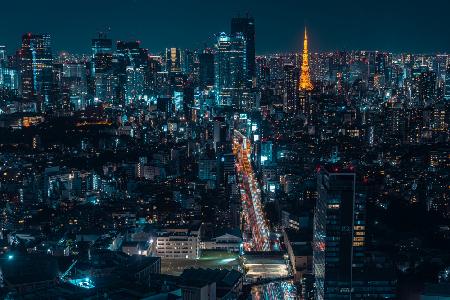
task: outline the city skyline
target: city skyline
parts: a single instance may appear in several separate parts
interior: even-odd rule
[[[114,40],[132,39],[141,41],[144,47],[155,53],[170,47],[201,49],[204,44],[213,40],[213,36],[221,31],[229,32],[228,17],[248,14],[257,19],[256,54],[296,51],[301,48],[303,29],[306,24],[312,37],[310,47],[311,52],[317,52],[337,50],[376,50],[392,52],[428,53],[449,52],[450,39],[445,21],[445,13],[449,8],[450,4],[443,1],[435,0],[428,2],[430,9],[421,8],[418,1],[378,1],[376,7],[366,7],[352,3],[335,3],[327,1],[318,3],[286,1],[276,6],[267,1],[259,1],[258,5],[252,0],[241,3],[237,1],[197,3],[175,1],[168,4],[160,3],[148,3],[144,1],[96,1],[91,3],[85,0],[79,1],[75,6],[51,0],[42,2],[4,3],[3,7],[7,13],[2,17],[0,31],[0,43],[8,46],[10,52],[21,43],[17,37],[26,32],[48,33],[52,36],[54,51],[67,51],[77,53],[88,53],[90,39],[96,36],[98,32],[109,31],[109,36]],[[25,4],[28,8],[25,12],[19,7]]]
[[[450,299],[450,147],[450,54],[422,54],[369,50],[348,50],[317,52],[319,43],[339,37],[341,43],[358,44],[356,36],[336,25],[332,32],[322,32],[324,24],[291,22],[291,14],[285,15],[286,31],[271,28],[278,36],[271,36],[264,27],[275,23],[282,3],[273,8],[272,24],[258,13],[238,14],[220,10],[219,3],[179,5],[173,0],[171,9],[159,16],[164,4],[154,3],[151,15],[142,0],[124,3],[117,1],[94,1],[89,6],[82,0],[77,5],[64,3],[53,10],[44,10],[56,1],[44,0],[36,10],[11,8],[15,13],[23,12],[21,23],[10,27],[13,35],[27,22],[32,29],[19,33],[20,46],[0,42],[0,299],[93,299],[102,294],[104,299],[159,300],[283,300]],[[370,6],[322,5],[320,18],[332,22],[335,15],[346,22],[357,22],[355,29],[365,33],[374,29],[367,24],[375,11],[381,18],[398,5],[379,0],[368,12],[357,16],[368,21],[345,19],[348,14]],[[96,26],[87,16],[94,11],[98,22],[108,19],[124,25],[119,39],[114,28],[88,39],[85,31]],[[273,48],[287,46],[300,29],[294,52],[256,54],[261,40],[272,41]],[[213,12],[217,19],[201,29],[180,25],[204,11]],[[127,15],[138,7],[151,29],[159,31],[154,44],[141,38],[149,33],[136,23],[140,14]],[[417,40],[435,52],[440,49],[416,32],[415,38],[406,35],[395,44],[406,48]],[[66,33],[73,14],[85,23],[75,34]],[[249,0],[238,8],[268,9],[266,4]],[[424,20],[408,14],[409,30],[424,25]],[[306,1],[299,15],[317,13]],[[42,23],[33,21],[36,16],[49,19],[53,32]],[[379,31],[394,36],[400,28],[391,29],[380,26]],[[429,19],[428,30],[444,19]],[[195,44],[209,34],[209,43],[188,47]],[[66,22],[61,22],[59,10],[66,8]],[[69,49],[59,53],[59,45],[68,41]],[[178,34],[171,34],[167,24],[178,27]],[[374,39],[377,50],[383,47],[383,39]],[[434,39],[444,30],[434,30]],[[75,53],[88,45],[81,56]],[[76,14],[81,6],[86,14]]]

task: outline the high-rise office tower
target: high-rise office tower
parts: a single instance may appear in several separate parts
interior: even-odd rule
[[[118,41],[116,45],[116,52],[118,59],[122,61],[127,66],[134,66],[139,67],[147,65],[148,57],[148,50],[140,47],[140,41]]]
[[[103,73],[97,73],[95,76],[94,86],[95,90],[94,102],[104,102],[111,103],[117,100],[117,95],[119,84],[119,80],[116,75],[111,72],[107,72]]]
[[[248,80],[253,80],[256,76],[255,46],[255,23],[254,18],[247,15],[244,17],[240,17],[232,18],[231,23],[231,34],[235,35],[238,33],[242,33],[245,39],[246,43],[246,52],[247,72]]]
[[[284,90],[284,111],[289,113],[293,113],[297,110],[298,88],[298,82],[300,73],[298,68],[291,64],[283,66],[284,74],[283,88]]]
[[[6,60],[7,59],[7,55],[6,46],[2,45],[0,45],[0,68]]]
[[[433,59],[433,70],[436,74],[437,80],[439,83],[443,81],[445,79],[445,75],[447,66],[447,62],[449,58],[449,56],[445,54],[438,54],[435,57],[434,61]]]
[[[403,106],[402,102],[397,99],[393,98],[385,102],[383,106],[384,119],[383,122],[383,137],[385,141],[389,141],[396,142],[394,141],[404,140],[406,136],[405,131],[405,120],[406,122],[405,114],[405,110]]]
[[[354,274],[360,274],[363,267],[365,240],[365,200],[356,190],[356,174],[351,170],[341,170],[336,166],[324,167],[319,170],[317,187],[318,195],[314,219],[313,255],[316,290],[315,299],[352,299]]]
[[[53,77],[52,70],[52,56],[50,35],[34,34],[29,33],[22,36],[22,45],[18,53],[20,76],[20,90],[23,98],[29,100],[39,96],[42,101],[46,104],[49,104],[52,86],[52,81]]]
[[[436,93],[436,73],[430,70],[425,66],[421,66],[423,67],[412,69],[412,84],[411,95],[414,101],[418,104],[426,106],[432,104],[433,101],[435,101]]]
[[[244,37],[241,33],[234,35],[228,35],[224,33],[221,33],[218,38],[215,48],[216,51],[214,67],[215,77],[216,104],[238,107],[240,106],[240,96],[245,85],[246,63],[246,45]]]
[[[113,63],[112,46],[112,40],[107,37],[105,33],[100,33],[98,37],[92,40],[92,60],[89,81],[90,93],[92,93],[94,97],[94,101],[107,102],[111,102],[116,98],[118,82],[118,78],[112,72]]]
[[[140,41],[118,41],[116,45],[116,50],[113,55],[113,66],[112,71],[118,81],[117,100],[118,102],[127,104],[134,103],[143,98],[144,94],[148,91],[145,84],[149,82],[148,77],[150,76],[148,66],[149,59],[148,58],[148,50],[140,47]]]
[[[347,62],[348,53],[344,51],[336,51],[327,57],[328,62],[327,65],[328,81],[331,83],[336,84],[339,79],[337,78],[340,76],[345,73],[348,66],[346,62]],[[368,71],[371,75],[369,75],[373,77],[375,73],[374,72],[374,67],[370,67]]]
[[[62,64],[61,68],[62,68],[59,86],[63,97],[62,98],[66,97],[66,99],[59,99],[59,107],[65,107],[65,105],[60,105],[69,101],[76,110],[84,107],[87,93],[86,70],[86,66],[84,63],[76,61],[67,61]]]
[[[214,55],[211,50],[210,52],[207,48],[201,53],[200,53],[198,57],[199,63],[199,79],[200,87],[204,88],[208,86],[213,86],[214,84]]]
[[[182,68],[182,51],[178,48],[167,48],[165,52],[165,57],[166,71],[168,72],[177,73],[181,72]]]
[[[374,64],[375,74],[374,74],[376,81],[374,83],[376,86],[378,88],[385,85],[389,80],[389,71],[390,73],[389,64],[389,56],[387,53],[379,52],[375,52],[375,58],[374,56],[375,62],[374,60],[375,66]]]
[[[155,96],[159,94],[160,90],[159,91],[158,80],[158,75],[162,70],[161,56],[150,56],[148,59],[146,69],[145,83],[146,93],[149,95]]]
[[[141,67],[131,66],[127,66],[126,71],[127,78],[125,88],[125,96],[126,104],[136,103],[142,99],[144,95],[144,69]]]
[[[257,82],[260,87],[270,86],[270,68],[268,64],[268,59],[265,57],[258,57],[256,61],[256,70]]]
[[[447,66],[445,74],[445,80],[444,95],[444,99],[448,101],[450,101],[450,62]]]
[[[11,68],[3,66],[4,67],[0,67],[0,88],[4,88],[10,90],[17,90],[19,87],[19,83],[17,71],[16,69]]]
[[[0,45],[0,88],[6,88],[4,89],[14,90],[18,89],[18,80],[17,71],[15,68],[11,68],[8,63],[8,60],[6,46]]]
[[[186,74],[191,74],[195,71],[197,62],[196,59],[196,55],[195,51],[190,50],[186,49],[187,50],[182,51],[182,61],[181,68],[183,73]]]
[[[106,33],[99,33],[99,34],[98,38],[92,39],[92,57],[96,57],[94,56],[101,53],[111,53],[112,51],[112,40],[107,37]]]
[[[214,131],[213,135],[214,147],[216,151],[220,151],[218,150],[224,148],[224,144],[226,144],[227,136],[227,130],[228,130],[227,126],[223,117],[217,117],[214,121]]]

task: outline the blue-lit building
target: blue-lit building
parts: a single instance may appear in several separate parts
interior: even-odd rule
[[[215,61],[214,65],[215,79],[216,105],[223,106],[231,106],[236,108],[240,108],[240,95],[245,87],[246,69],[246,43],[243,35],[239,33],[235,35],[228,35],[225,33],[220,33],[215,46]]]
[[[340,170],[334,166],[329,168],[323,168],[319,171],[317,187],[318,191],[318,197],[315,211],[314,222],[313,248],[314,271],[316,286],[316,293],[315,298],[319,300],[326,299],[352,299],[353,291],[353,274],[360,271],[363,267],[365,240],[365,207],[364,198],[356,192],[356,174],[349,170]]]
[[[0,66],[0,88],[3,88],[11,90],[17,90],[19,86],[19,82],[17,70],[16,70],[12,68],[4,67]]]
[[[125,104],[131,104],[140,102],[144,97],[144,72],[143,68],[139,67],[131,66],[126,67],[126,79],[127,77],[125,88]]]
[[[298,90],[300,74],[300,69],[291,64],[288,64],[283,67],[284,76],[283,85],[283,95],[284,101],[283,105],[284,111],[288,113],[293,113],[297,111],[298,105],[298,99],[299,95]]]
[[[355,172],[350,168],[343,168],[337,165],[325,166],[318,171],[318,179],[317,186],[318,196],[314,214],[313,237],[313,264],[315,280],[315,299],[394,299],[396,295],[396,279],[393,267],[383,255],[369,253],[367,249],[366,206],[365,194],[363,193]]]
[[[430,70],[426,66],[422,66],[419,68],[414,68],[412,71],[412,77],[411,96],[414,102],[419,105],[427,106],[433,103],[436,99],[436,73]]]
[[[449,64],[446,69],[445,74],[445,81],[444,94],[444,98],[445,100],[450,101],[450,64]]]
[[[28,33],[22,36],[22,46],[19,51],[18,56],[19,61],[20,89],[23,98],[29,100],[36,99],[38,96],[46,105],[50,105],[50,100],[53,78],[53,60],[51,48],[51,42],[50,35],[46,34],[36,34]]]
[[[184,98],[184,94],[183,92],[175,91],[174,90],[173,101],[176,113],[183,110]]]
[[[214,54],[210,51],[205,50],[205,51],[201,53],[198,55],[199,67],[199,84],[201,88],[212,87],[214,84]]]
[[[165,52],[165,60],[166,70],[167,72],[178,73],[182,71],[182,51],[178,48],[167,48]]]
[[[261,165],[268,165],[272,163],[273,159],[273,145],[272,141],[262,141],[261,144],[261,158],[260,156]]]
[[[231,34],[234,35],[241,33],[245,39],[246,45],[246,63],[247,77],[247,81],[251,84],[254,78],[256,78],[256,71],[255,48],[255,22],[254,18],[248,15],[244,17],[238,17],[232,18],[231,23]]]
[[[117,85],[118,85],[118,78],[112,74],[112,39],[107,38],[106,34],[100,33],[98,38],[92,40],[92,58],[90,74],[90,85],[91,89],[90,91],[93,95],[94,99],[94,103],[99,102],[110,102],[115,98]]]
[[[97,54],[111,53],[112,51],[112,40],[108,38],[106,34],[104,33],[99,33],[99,34],[98,38],[92,39],[92,55],[93,59]]]

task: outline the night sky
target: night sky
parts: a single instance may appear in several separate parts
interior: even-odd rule
[[[310,34],[310,46],[312,50],[358,49],[371,50],[387,50],[395,52],[450,52],[450,1],[446,0],[335,0],[272,0],[210,0],[70,0],[26,0],[0,1],[0,44],[6,44],[10,53],[19,46],[21,35],[25,32],[48,33],[52,34],[53,48],[57,51],[64,50],[89,53],[91,38],[95,37],[97,32],[110,28],[110,36],[114,39],[130,39],[141,40],[144,47],[155,53],[166,47],[200,48],[214,33],[222,31],[228,32],[231,17],[248,12],[256,18],[256,43],[257,53],[267,53],[279,51],[290,51],[301,47],[300,40],[304,25],[308,26]]]

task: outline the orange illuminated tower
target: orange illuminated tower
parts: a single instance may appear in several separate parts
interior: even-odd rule
[[[306,28],[305,26],[304,41],[303,51],[302,58],[302,62],[300,79],[299,84],[299,90],[302,91],[312,91],[313,89],[313,85],[310,78],[309,68],[308,57],[308,40]]]

